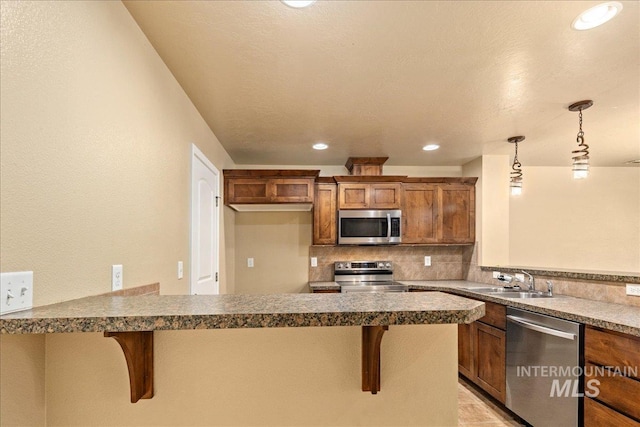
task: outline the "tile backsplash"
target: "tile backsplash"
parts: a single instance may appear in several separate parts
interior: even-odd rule
[[[394,262],[394,280],[466,280],[493,285],[500,285],[492,276],[492,271],[483,271],[477,263],[476,246],[469,245],[459,246],[406,246],[310,246],[309,257],[317,257],[318,267],[309,267],[309,281],[316,282],[333,281],[334,263],[338,261],[351,261],[388,260]],[[584,280],[536,275],[536,288],[546,291],[546,280],[552,280],[555,293],[588,299],[640,307],[640,297],[625,295],[625,283],[602,280]],[[424,256],[431,256],[431,266],[424,266]]]
[[[318,267],[310,267],[309,281],[333,281],[334,271],[334,263],[338,261],[358,261],[381,260],[394,262],[394,279],[399,280],[463,280],[466,276],[470,261],[471,251],[465,250],[465,246],[310,246],[310,257],[318,257]],[[431,256],[431,266],[424,266],[424,256]]]
[[[546,280],[550,280],[554,286],[554,292],[557,294],[566,295],[593,300],[640,307],[640,297],[626,295],[626,288],[624,283],[614,281],[598,280],[584,280],[567,277],[567,278],[547,276],[540,274],[535,275],[537,289],[543,291],[547,290]],[[465,279],[470,281],[495,285],[500,284],[492,276],[492,271],[484,271],[477,264],[477,259],[473,246],[468,249],[473,252],[467,257],[470,261]]]

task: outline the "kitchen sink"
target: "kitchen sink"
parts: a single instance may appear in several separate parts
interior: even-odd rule
[[[482,294],[496,296],[500,296],[506,298],[522,299],[525,298],[549,298],[553,296],[545,292],[537,291],[530,291],[519,289],[499,287],[478,287],[476,288],[465,288],[466,290]]]
[[[471,287],[469,288],[465,288],[466,290],[474,292],[496,294],[501,293],[505,293],[524,292],[518,288],[519,289],[500,287]]]
[[[505,298],[549,298],[553,296],[548,294],[548,293],[536,291],[533,292],[529,291],[512,291],[510,292],[503,292],[485,293],[491,295],[501,296]]]

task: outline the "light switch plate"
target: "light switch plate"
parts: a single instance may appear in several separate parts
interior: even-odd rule
[[[123,266],[121,265],[112,265],[112,291],[122,290],[123,286]]]
[[[424,266],[431,266],[431,256],[424,256]]]
[[[311,257],[311,267],[317,267],[317,257]]]
[[[252,268],[254,267],[254,258],[247,258],[247,267]]]
[[[493,271],[492,274],[494,279],[496,279],[502,274],[498,271]]]
[[[182,279],[184,274],[183,267],[183,261],[178,261],[177,276],[178,279]]]
[[[18,311],[26,310],[32,308],[33,304],[33,271],[25,271],[23,272],[9,272],[0,274],[0,315]]]
[[[626,284],[626,295],[635,296],[640,296],[640,284]]]
[[[518,279],[523,282],[524,282],[524,276],[525,278],[524,274],[518,273],[517,274],[516,272],[515,277]]]

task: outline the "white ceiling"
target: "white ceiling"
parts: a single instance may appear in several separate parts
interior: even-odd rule
[[[566,110],[570,103],[591,98],[595,105],[584,112],[583,128],[594,166],[625,166],[623,162],[640,158],[640,9],[638,1],[624,1],[621,15],[591,31],[574,31],[570,25],[579,13],[600,2],[582,1],[318,1],[307,9],[292,9],[277,1],[124,1],[125,5],[235,162],[241,164],[341,165],[350,156],[389,156],[388,165],[461,165],[483,154],[513,154],[513,146],[505,141],[509,136],[526,135],[526,140],[519,147],[519,159],[523,165],[569,166],[572,152],[575,148],[579,114]],[[310,149],[313,142],[328,142],[330,149],[320,152]],[[438,142],[442,148],[434,152],[421,151],[422,145]]]

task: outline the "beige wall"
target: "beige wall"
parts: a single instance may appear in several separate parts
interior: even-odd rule
[[[375,396],[361,391],[360,327],[257,329],[155,332],[155,397],[133,404],[129,403],[129,388],[125,360],[117,343],[98,334],[56,334],[47,337],[47,417],[49,426],[233,426],[339,426],[369,425],[386,426],[457,426],[457,325],[422,325],[418,326],[391,326],[382,339],[381,392]]]
[[[510,204],[510,261],[511,265],[584,270],[599,270],[638,273],[640,269],[640,168],[592,168],[589,177],[584,180],[573,180],[569,168],[553,167],[528,167],[523,169],[524,175],[523,193],[521,197],[512,197]]]
[[[234,231],[235,241],[235,293],[244,294],[291,293],[308,292],[309,247],[312,242],[312,212],[242,212],[235,214],[235,227]],[[247,258],[254,258],[254,268],[247,267]]]
[[[0,425],[21,427],[46,425],[45,398],[45,335],[1,335],[0,340]]]
[[[195,143],[220,170],[234,165],[204,121],[120,2],[50,2],[2,1],[1,6],[1,66],[0,223],[2,271],[34,270],[34,305],[42,305],[110,291],[110,265],[120,263],[124,265],[124,288],[160,281],[162,294],[188,293],[189,276],[177,281],[176,272],[177,261],[189,262],[189,223],[190,143]],[[4,337],[0,338],[2,350],[0,411],[3,425],[42,425],[43,413],[44,376],[44,354],[43,337]],[[222,290],[226,290],[226,265],[231,265],[221,244]],[[31,374],[31,382],[17,380],[15,366]],[[221,227],[222,241],[233,243]]]
[[[509,174],[509,157],[505,155],[483,155],[482,157],[467,164],[463,167],[463,176],[478,176],[479,180],[476,184],[476,239],[478,243],[477,254],[478,265],[509,265],[509,194],[508,190]]]

